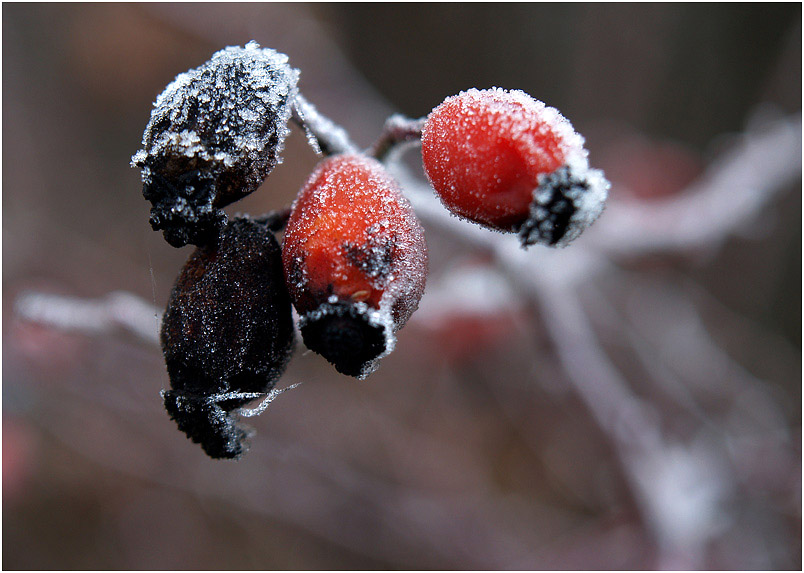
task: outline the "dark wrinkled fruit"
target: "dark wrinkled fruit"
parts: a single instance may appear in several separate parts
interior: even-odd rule
[[[283,254],[287,284],[295,306],[301,317],[299,325],[306,346],[324,357],[341,373],[362,378],[372,372],[380,358],[391,352],[395,343],[395,334],[406,322],[417,307],[424,290],[427,268],[427,254],[423,231],[409,203],[402,194],[397,184],[380,162],[361,155],[346,154],[334,156],[321,162],[298,195],[285,231]]]
[[[143,194],[152,204],[150,221],[154,230],[162,230],[167,241],[176,248],[191,243],[199,246],[212,242],[227,220],[222,208],[256,190],[281,159],[280,154],[287,134],[292,102],[297,92],[298,71],[289,66],[287,56],[250,41],[245,48],[229,47],[218,52],[202,66],[179,75],[157,99],[143,137],[143,148],[133,156],[131,165],[142,168]]]
[[[245,452],[247,432],[237,426],[235,410],[253,398],[225,396],[237,392],[266,392],[271,390],[286,367],[291,355],[294,341],[291,302],[285,285],[279,244],[265,224],[246,218],[232,219],[222,231],[216,244],[199,248],[193,253],[182,270],[172,292],[163,320],[161,335],[162,345],[172,388],[164,393],[165,406],[170,416],[191,440],[199,443],[212,458],[238,458]]]

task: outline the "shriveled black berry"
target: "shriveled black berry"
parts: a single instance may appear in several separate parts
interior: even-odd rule
[[[229,47],[216,53],[202,66],[179,75],[158,97],[143,136],[143,148],[132,157],[132,165],[142,169],[143,194],[152,204],[150,221],[154,230],[162,230],[167,241],[176,248],[189,243],[200,246],[212,242],[227,220],[222,208],[256,190],[281,159],[280,155],[288,130],[287,123],[291,115],[291,105],[297,93],[298,70],[291,68],[285,55],[251,42],[244,47]]]
[[[234,411],[252,399],[230,394],[266,392],[272,389],[289,362],[294,342],[291,302],[285,284],[279,245],[266,224],[246,218],[236,218],[226,225],[214,244],[198,248],[191,256],[182,270],[172,291],[162,324],[161,339],[171,387],[163,396],[169,415],[189,438],[200,444],[212,458],[237,458],[245,451],[247,432],[237,426]]]

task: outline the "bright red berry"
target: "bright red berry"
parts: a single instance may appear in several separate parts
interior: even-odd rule
[[[608,183],[599,171],[589,169],[583,139],[560,113],[520,91],[508,91],[495,88],[487,90],[472,89],[448,98],[428,115],[422,131],[422,154],[425,171],[433,187],[448,209],[457,215],[497,230],[519,233],[523,245],[539,243],[561,246],[566,245],[599,216],[606,198]]]
[[[360,155],[337,155],[323,161],[315,170],[297,197],[285,231],[283,259],[288,289],[301,318],[299,326],[306,345],[326,358],[342,373],[363,378],[372,371],[378,359],[391,351],[395,342],[395,332],[402,327],[416,308],[424,290],[427,266],[426,246],[423,231],[410,205],[396,183],[379,161]]]

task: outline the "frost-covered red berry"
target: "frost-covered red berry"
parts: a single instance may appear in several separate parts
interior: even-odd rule
[[[283,257],[288,289],[301,318],[299,325],[305,344],[331,362],[340,373],[363,378],[373,371],[379,358],[389,353],[395,344],[395,334],[405,323],[417,307],[424,290],[427,267],[427,255],[423,231],[410,205],[401,193],[397,184],[380,162],[362,155],[351,154],[333,156],[320,163],[298,195],[285,231]]]
[[[237,458],[245,452],[247,432],[236,425],[235,410],[254,398],[237,393],[262,393],[272,389],[290,359],[294,342],[291,302],[285,285],[280,248],[271,231],[263,224],[247,218],[237,218],[227,223],[215,244],[199,248],[190,256],[173,289],[162,323],[161,341],[172,388],[163,393],[165,406],[170,416],[188,437],[201,445],[208,455],[214,458]]]
[[[497,230],[518,233],[523,245],[541,243],[553,246],[565,246],[598,218],[603,209],[609,185],[600,171],[589,168],[583,139],[560,113],[521,91],[510,91],[494,88],[486,90],[472,89],[448,98],[428,115],[422,130],[422,154],[425,171],[433,187],[448,209],[459,216]]]
[[[297,92],[298,71],[290,67],[286,55],[250,42],[244,48],[229,47],[216,53],[202,66],[179,75],[157,98],[143,137],[143,148],[132,157],[132,165],[142,169],[143,194],[152,204],[150,221],[154,230],[162,230],[167,241],[176,248],[191,243],[199,246],[212,241],[227,221],[222,208],[256,190],[280,160],[293,100]]]

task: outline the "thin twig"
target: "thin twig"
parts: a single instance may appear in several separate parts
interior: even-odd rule
[[[351,140],[346,130],[339,126],[323,115],[319,113],[315,106],[309,102],[299,93],[295,98],[292,105],[292,120],[305,131],[309,143],[318,154],[331,155],[345,153],[358,153],[359,149]]]
[[[416,119],[412,119],[400,114],[394,114],[388,118],[378,139],[367,153],[383,162],[393,151],[400,150],[401,145],[415,143],[420,141],[425,120],[425,118]]]
[[[271,232],[278,232],[284,229],[290,217],[292,209],[289,207],[283,209],[269,212],[258,217],[254,217],[253,220],[258,223],[265,225]]]
[[[777,193],[787,188],[801,178],[801,115],[780,118],[761,128],[752,128],[742,135],[738,143],[712,163],[703,176],[685,190],[670,198],[651,201],[610,201],[605,213],[588,232],[593,236],[597,247],[616,257],[637,256],[659,251],[678,251],[708,245],[716,246],[730,235],[748,230],[752,219]]]

